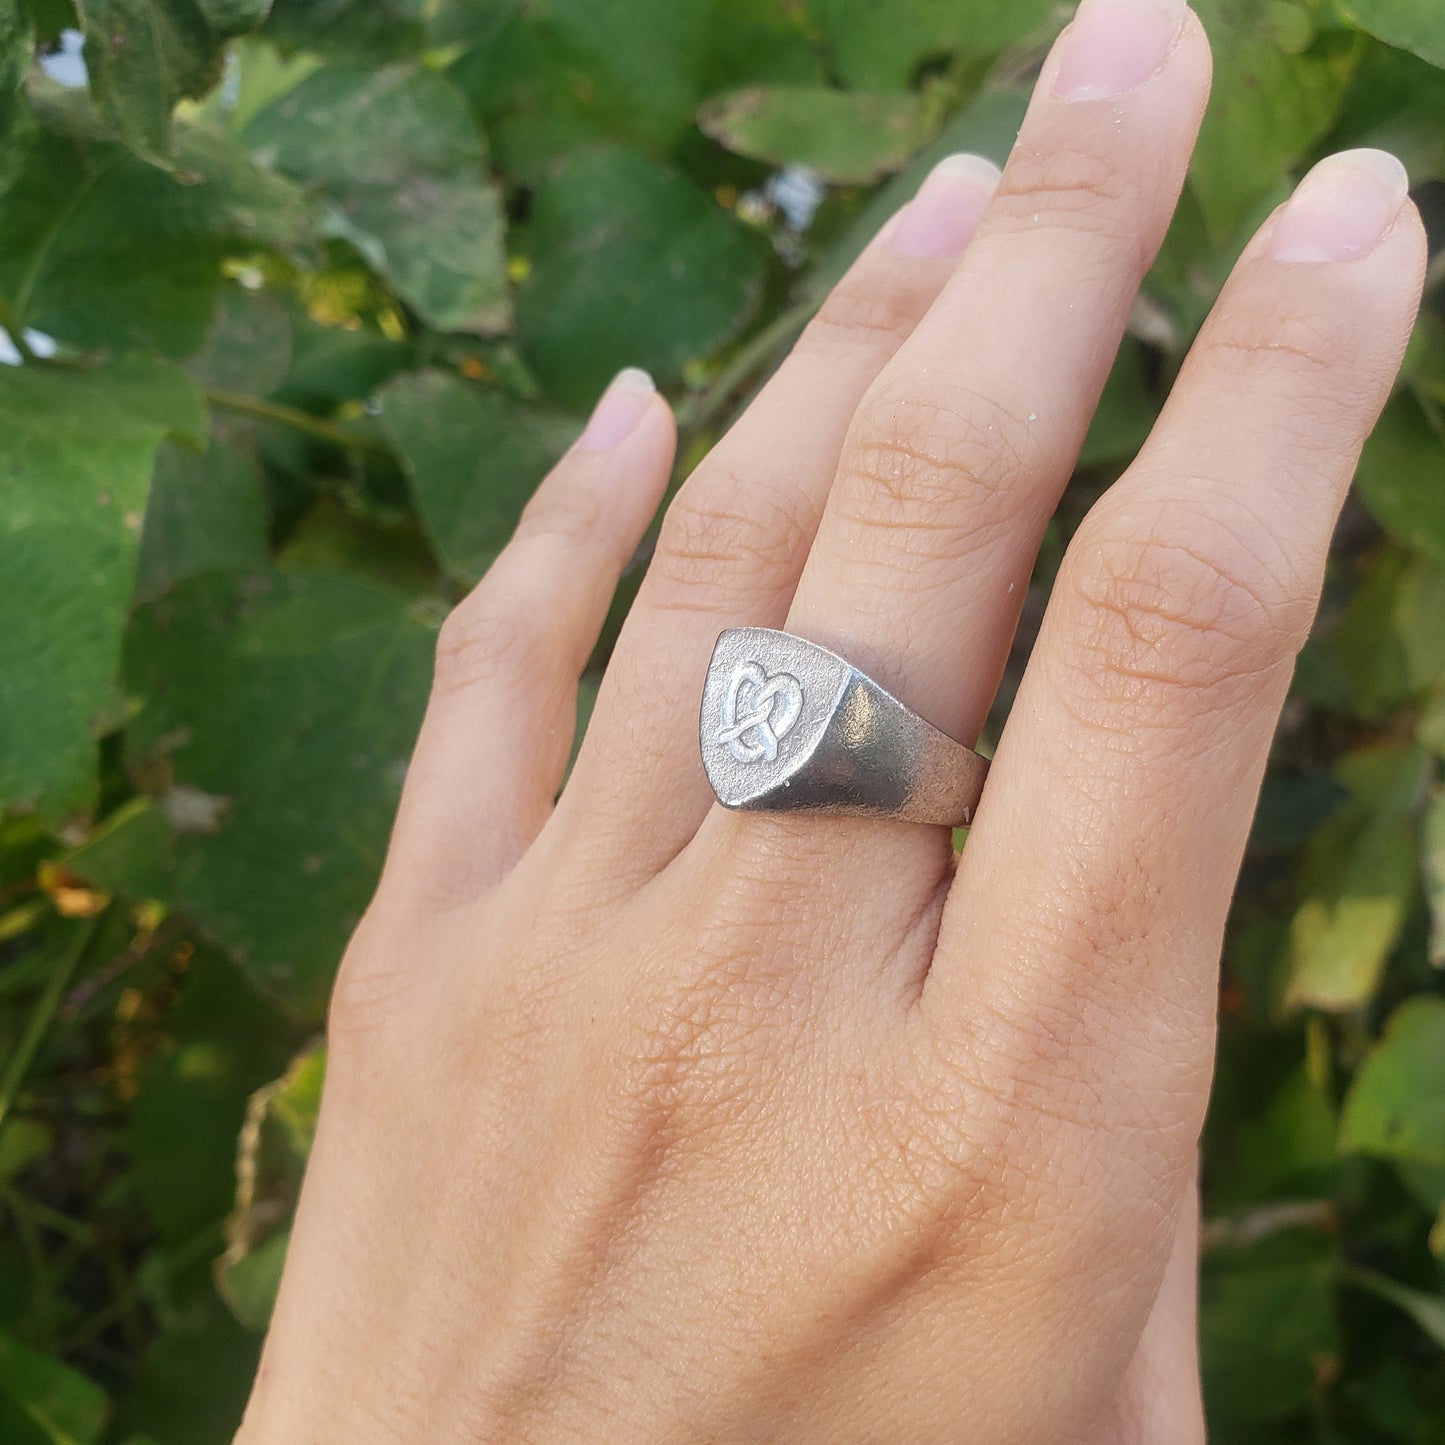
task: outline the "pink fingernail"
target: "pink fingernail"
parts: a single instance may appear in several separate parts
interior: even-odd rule
[[[1186,11],[1185,0],[1084,0],[1063,37],[1053,87],[1054,97],[1065,100],[1087,100],[1121,95],[1143,84],[1162,68],[1172,49]]]
[[[1409,181],[1403,164],[1387,151],[1360,149],[1331,155],[1317,164],[1304,178],[1279,215],[1265,245],[1265,255],[1280,262],[1353,260],[1371,252],[1391,227],[1408,195]]]
[[[646,371],[636,368],[627,368],[617,374],[602,395],[576,445],[577,451],[598,452],[609,450],[624,441],[635,429],[656,391],[655,383]]]
[[[955,256],[965,248],[1002,173],[993,163],[980,156],[962,153],[943,158],[930,172],[903,211],[887,239],[894,249],[908,255],[926,258]]]

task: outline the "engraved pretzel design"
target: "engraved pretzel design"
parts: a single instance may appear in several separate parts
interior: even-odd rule
[[[736,761],[748,763],[775,760],[780,742],[798,721],[803,701],[803,689],[798,679],[787,673],[768,674],[758,662],[748,661],[739,664],[733,671],[722,707],[722,725],[716,735],[716,743],[727,748]]]

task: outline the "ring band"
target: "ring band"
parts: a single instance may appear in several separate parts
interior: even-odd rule
[[[970,824],[988,771],[988,761],[930,724],[837,654],[786,632],[759,627],[724,630],[714,649],[703,691],[699,740],[706,774],[719,802],[732,810],[801,811],[889,818],[950,826]]]

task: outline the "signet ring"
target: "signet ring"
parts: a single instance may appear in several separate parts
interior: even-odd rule
[[[700,718],[700,743],[705,771],[719,803],[734,810],[797,811],[889,818],[950,826],[970,824],[990,765],[981,755],[937,729],[838,654],[787,632],[759,627],[724,630],[717,640],[704,685]]]

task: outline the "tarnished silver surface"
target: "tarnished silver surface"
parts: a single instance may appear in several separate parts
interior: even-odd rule
[[[700,745],[707,776],[719,801],[728,808],[772,811],[795,810],[886,817],[954,826],[970,823],[988,770],[987,760],[929,724],[840,656],[786,632],[745,627],[720,634],[705,682],[700,715]]]

